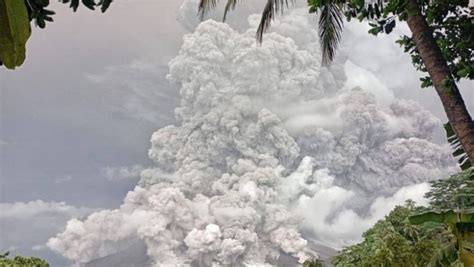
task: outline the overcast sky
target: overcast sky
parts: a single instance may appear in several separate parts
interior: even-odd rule
[[[166,64],[178,50],[183,32],[176,20],[175,10],[178,5],[175,1],[139,1],[133,4],[117,1],[108,13],[102,15],[82,10],[73,15],[71,10],[57,4],[53,5],[58,14],[54,17],[56,21],[43,30],[35,29],[28,43],[28,58],[22,67],[14,71],[1,70],[2,128],[2,190],[1,199],[5,202],[41,199],[51,201],[66,201],[75,205],[102,206],[115,206],[135,181],[131,180],[118,183],[109,183],[98,170],[105,167],[126,166],[130,164],[147,164],[148,141],[152,132],[163,125],[163,121],[152,122],[122,113],[125,103],[123,95],[129,93],[119,88],[104,88],[103,84],[93,82],[85,76],[106,74],[107,68],[130,63],[135,59],[153,56],[156,62],[164,64],[162,69],[156,69],[156,73],[144,73],[156,81],[155,87],[165,91],[168,84],[165,80]],[[172,119],[172,107],[165,102],[167,108],[156,110],[166,117]]]
[[[27,59],[23,66],[14,71],[0,70],[0,135],[0,209],[0,251],[9,250],[44,256],[55,266],[65,265],[64,261],[44,248],[44,242],[61,228],[70,217],[85,215],[93,209],[118,207],[127,192],[136,184],[139,171],[150,164],[147,154],[151,134],[159,128],[173,122],[173,109],[179,99],[177,89],[166,82],[167,62],[177,54],[185,31],[177,20],[177,11],[181,1],[163,0],[155,1],[135,0],[131,1],[115,1],[106,14],[81,10],[76,14],[64,6],[55,2],[51,5],[57,13],[54,17],[55,21],[42,30],[35,28],[28,44]],[[433,89],[418,89],[418,75],[413,70],[408,56],[394,43],[396,35],[378,38],[366,36],[367,25],[351,24],[344,40],[343,49],[352,51],[349,57],[357,64],[373,72],[399,96],[416,100],[444,121],[444,115]],[[470,110],[474,111],[474,92],[466,90],[474,84],[465,82],[461,86]],[[407,28],[399,27],[398,34]]]
[[[46,202],[64,202],[71,206],[84,207],[115,207],[119,205],[126,193],[137,183],[137,172],[133,170],[135,165],[145,166],[149,164],[147,153],[151,133],[172,121],[177,92],[171,88],[165,79],[167,62],[178,52],[183,32],[176,19],[176,11],[180,1],[137,1],[133,3],[118,0],[106,14],[81,10],[76,14],[54,1],[51,5],[57,13],[54,23],[49,24],[45,30],[35,28],[28,44],[27,59],[23,66],[14,71],[0,70],[1,127],[0,146],[0,202],[7,203],[32,201],[40,199]],[[55,266],[65,265],[46,250],[30,251],[35,241],[43,243],[60,229],[71,216],[72,207],[61,208],[51,203],[45,209],[34,216],[22,219],[13,214],[0,217],[0,251],[16,249],[24,253],[46,255]],[[120,81],[120,66],[144,58],[155,61],[155,66],[143,71],[137,70],[135,84]],[[117,82],[107,87],[94,76],[107,76],[109,72]],[[23,208],[38,210],[37,202]],[[144,88],[153,89],[147,96],[140,93]],[[149,104],[149,109],[135,110],[143,104]],[[146,114],[150,110],[156,110],[156,114]],[[18,204],[7,209],[19,209]],[[7,206],[0,206],[2,214]],[[25,236],[30,236],[32,241],[26,241]],[[37,222],[30,222],[33,217]]]

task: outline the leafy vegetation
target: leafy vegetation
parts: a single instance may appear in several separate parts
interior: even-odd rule
[[[438,253],[432,262],[432,266],[450,266],[449,263],[453,266],[474,266],[474,169],[470,168],[460,174],[451,176],[447,179],[438,181],[433,183],[433,188],[427,195],[431,200],[430,204],[431,206],[430,210],[410,217],[409,220],[413,225],[422,225],[428,223],[439,223],[447,226],[449,230],[455,238],[454,242],[449,243],[442,251],[442,253]]]
[[[47,22],[53,22],[53,15],[56,13],[52,10],[47,9],[50,3],[50,0],[24,0],[26,7],[27,5],[30,20],[34,21],[37,26],[41,28],[45,28]],[[104,12],[108,9],[113,0],[60,0],[58,1],[64,4],[69,4],[69,7],[75,12],[77,11],[81,3],[85,7],[91,10],[94,10],[99,7],[101,11]]]
[[[335,266],[340,267],[359,266],[363,267],[382,266],[392,267],[417,266],[427,266],[431,259],[439,249],[441,249],[443,243],[451,243],[452,239],[447,232],[444,226],[433,224],[423,227],[413,226],[407,221],[408,217],[420,209],[412,202],[407,202],[405,205],[397,207],[382,220],[376,223],[373,227],[363,234],[364,242],[354,245],[344,249],[340,254],[333,258],[332,262]]]
[[[336,267],[361,266],[383,266],[387,267],[420,266],[440,267],[445,266],[473,266],[474,250],[472,250],[474,244],[472,224],[474,220],[474,213],[472,209],[474,205],[474,172],[472,168],[463,172],[438,181],[432,182],[432,188],[425,196],[430,199],[430,207],[418,207],[411,201],[406,202],[404,206],[398,206],[383,219],[376,223],[373,227],[363,234],[363,242],[346,248],[331,261]]]
[[[12,258],[9,258],[9,252],[7,252],[3,254],[0,254],[0,267],[49,267],[49,263],[44,260],[40,258],[34,257],[30,257],[16,256]]]
[[[303,267],[323,267],[323,263],[318,259],[310,259],[308,260],[303,263]]]
[[[430,199],[430,205],[434,211],[440,211],[454,209],[470,209],[474,207],[474,169],[471,168],[461,173],[453,175],[445,179],[438,180],[431,183],[431,189],[425,196]]]

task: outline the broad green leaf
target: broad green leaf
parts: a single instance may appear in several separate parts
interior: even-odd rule
[[[18,0],[0,0],[0,59],[7,68],[13,69],[19,66],[24,62],[26,55],[26,43],[31,33],[31,31],[27,9],[24,1]]]
[[[426,212],[421,214],[410,216],[409,219],[410,223],[417,225],[422,224],[427,222],[444,223],[448,223],[455,222],[456,218],[456,213],[451,210],[447,210],[449,211],[441,212],[432,212],[434,211]]]

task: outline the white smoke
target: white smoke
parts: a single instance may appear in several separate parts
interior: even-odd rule
[[[423,202],[422,194],[428,189],[426,182],[455,171],[455,165],[447,148],[431,142],[431,135],[440,122],[414,102],[398,99],[372,75],[342,57],[329,70],[322,69],[317,33],[312,25],[315,19],[306,15],[306,10],[295,10],[275,23],[261,46],[255,43],[255,28],[258,16],[250,16],[251,29],[241,33],[224,24],[210,20],[200,24],[193,34],[186,35],[179,55],[170,62],[169,80],[180,87],[181,103],[175,111],[179,123],[162,128],[153,134],[149,157],[157,163],[156,168],[143,171],[138,186],[128,193],[121,208],[93,213],[85,221],[71,220],[64,231],[48,242],[49,247],[76,262],[86,262],[115,253],[128,242],[139,239],[146,242],[149,257],[154,264],[201,264],[208,266],[215,264],[253,264],[276,263],[281,254],[291,255],[300,261],[317,254],[309,248],[307,240],[315,240],[337,247],[358,241],[361,233],[393,207],[409,198]]]

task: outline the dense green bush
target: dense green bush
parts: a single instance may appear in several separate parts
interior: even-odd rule
[[[408,222],[407,218],[421,208],[415,206],[413,202],[408,201],[404,206],[398,206],[383,219],[378,222],[370,229],[363,234],[364,242],[346,248],[333,258],[332,263],[336,266],[340,267],[359,266],[363,267],[376,266],[389,266],[393,267],[418,266],[427,266],[431,259],[444,244],[452,242],[452,238],[444,225],[434,224],[419,226],[412,225]]]
[[[435,267],[448,266],[464,266],[471,261],[474,253],[468,251],[474,244],[471,239],[473,232],[465,227],[472,225],[474,220],[474,170],[470,168],[458,174],[433,182],[431,189],[425,196],[430,199],[429,207],[417,207],[413,201],[408,201],[402,206],[398,206],[383,219],[378,222],[370,229],[363,234],[363,242],[346,248],[333,258],[332,262],[336,267],[365,266],[403,267],[408,266],[418,267],[431,266]]]
[[[49,263],[44,260],[40,258],[34,257],[30,257],[16,256],[12,258],[9,258],[9,252],[0,255],[0,267],[49,267]]]

